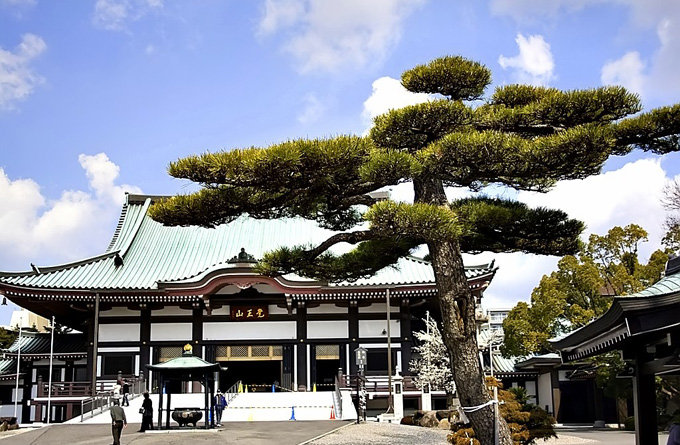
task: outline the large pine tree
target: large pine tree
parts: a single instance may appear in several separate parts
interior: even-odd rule
[[[623,155],[636,148],[661,154],[679,150],[680,106],[674,105],[631,117],[642,109],[637,96],[619,87],[569,91],[523,85],[500,86],[486,101],[480,101],[492,75],[482,64],[459,57],[444,57],[404,72],[401,82],[408,91],[432,94],[434,101],[390,111],[376,118],[368,137],[343,136],[326,139],[288,141],[265,148],[249,148],[191,156],[172,163],[168,170],[173,177],[190,179],[204,186],[198,193],[174,197],[154,205],[151,216],[165,224],[215,226],[245,214],[258,218],[304,217],[338,232],[319,245],[287,248],[267,253],[258,265],[260,273],[275,275],[293,272],[309,277],[332,280],[351,279],[371,275],[423,243],[427,245],[432,259],[442,317],[442,329],[461,403],[465,406],[481,405],[489,401],[478,358],[475,330],[474,302],[463,269],[462,252],[524,252],[559,256],[576,252],[583,225],[559,210],[533,209],[515,201],[479,196],[448,202],[444,187],[463,187],[477,192],[490,183],[518,190],[547,191],[559,180],[584,178],[598,173],[610,155]],[[371,191],[408,181],[413,184],[416,202],[409,204],[377,199]],[[493,409],[488,407],[468,415],[482,444],[493,444]],[[336,256],[328,250],[341,241],[356,244],[355,250]],[[512,443],[506,423],[500,425],[500,444]]]

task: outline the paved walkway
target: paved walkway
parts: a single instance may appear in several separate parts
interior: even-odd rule
[[[373,422],[359,425],[340,421],[299,421],[297,422],[233,422],[218,430],[187,430],[167,432],[137,433],[140,424],[131,424],[123,431],[122,444],[145,445],[159,444],[182,445],[189,443],[193,445],[228,443],[237,443],[259,445],[267,444],[296,445],[304,443],[322,434],[338,430],[309,443],[313,445],[341,445],[356,444],[395,445],[446,444],[447,431],[392,424],[380,424]],[[111,433],[108,425],[71,425],[62,424],[33,429],[28,428],[14,432],[0,433],[0,445],[45,445],[59,444],[78,445],[107,445],[111,443]],[[578,445],[582,444],[603,445],[635,445],[634,433],[626,431],[612,430],[594,430],[590,428],[560,428],[557,432],[560,438],[538,443],[545,445]],[[662,432],[659,436],[659,445],[666,445],[667,435]]]
[[[309,422],[299,421],[297,422],[232,422],[217,430],[187,430],[168,432],[137,433],[140,424],[130,424],[124,429],[121,441],[122,445],[132,444],[137,445],[166,444],[170,445],[236,443],[259,445],[271,444],[296,445],[346,424],[341,421],[317,421]],[[75,445],[109,445],[112,441],[110,425],[73,425],[61,424],[42,428],[20,430],[19,435],[14,432],[0,433],[0,445],[58,445],[62,444]]]

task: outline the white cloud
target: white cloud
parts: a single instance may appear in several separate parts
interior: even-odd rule
[[[607,63],[603,66],[601,74],[601,80],[604,85],[620,85],[638,94],[643,95],[643,86],[645,81],[644,70],[645,66],[638,52],[634,51],[627,53],[619,59]]]
[[[262,36],[280,32],[285,33],[284,50],[295,58],[300,72],[326,71],[332,72],[341,68],[345,71],[360,68],[372,63],[379,63],[400,39],[402,23],[409,14],[426,0],[346,0],[342,2],[335,2],[320,0],[267,0],[257,33]]]
[[[633,223],[640,225],[649,233],[649,241],[640,246],[640,255],[645,261],[652,252],[661,246],[660,241],[663,235],[663,223],[666,215],[661,202],[664,185],[671,180],[663,169],[659,159],[643,159],[625,165],[619,169],[585,179],[561,182],[551,191],[545,194],[526,192],[520,192],[517,198],[533,207],[540,206],[564,210],[571,217],[585,222],[587,227],[582,238],[585,242],[591,233],[603,235],[614,226],[623,226]],[[513,307],[518,300],[529,300],[531,292],[543,275],[555,270],[558,257],[521,254],[497,254],[485,253],[474,257],[466,256],[466,264],[480,263],[495,259],[499,270],[490,287],[485,293],[484,306],[489,307]]]
[[[432,96],[424,93],[414,93],[407,90],[403,86],[399,80],[387,76],[376,79],[372,84],[372,94],[363,102],[363,111],[362,115],[365,121],[370,124],[375,117],[387,112],[392,109],[396,109],[425,102],[431,100]]]
[[[499,56],[498,61],[502,68],[506,69],[510,68],[515,70],[515,74],[519,82],[537,85],[547,85],[553,77],[554,63],[552,54],[549,45],[541,35],[532,35],[527,38],[520,34],[518,34],[515,40],[519,49],[519,55],[512,57]]]
[[[680,34],[680,2],[671,0],[499,0],[492,0],[490,7],[493,13],[512,17],[519,22],[541,21],[547,18],[558,18],[564,13],[572,13],[593,6],[626,7],[630,14],[630,23],[622,22],[623,31],[628,34],[636,31],[633,27],[656,29],[659,44],[652,57],[645,73],[641,72],[636,81],[642,83],[642,87],[636,91],[644,91],[646,96],[667,100],[670,95],[680,95],[680,81],[677,74],[680,69]]]
[[[286,28],[298,22],[305,15],[305,5],[304,1],[298,0],[266,0],[262,19],[259,24],[258,29],[258,34],[265,35],[273,33],[282,28]]]
[[[131,21],[135,21],[140,19],[151,11],[163,8],[163,0],[97,0],[94,11],[92,20],[95,25],[106,30],[118,31],[122,31],[126,30],[127,23]]]
[[[15,103],[26,98],[33,92],[34,88],[44,82],[44,79],[33,71],[30,64],[34,59],[44,52],[47,47],[43,39],[36,35],[28,33],[23,35],[21,43],[17,46],[13,52],[0,48],[0,109],[12,109]]]
[[[4,210],[0,214],[0,262],[4,269],[11,268],[26,270],[30,262],[41,261],[68,261],[103,252],[111,230],[110,223],[119,211],[124,198],[124,191],[140,194],[140,188],[133,186],[115,184],[120,169],[103,153],[95,155],[80,155],[79,160],[89,180],[89,185],[94,193],[77,190],[65,190],[57,200],[50,200],[43,196],[37,183],[31,179],[11,179],[0,167],[0,203]]]
[[[303,98],[304,105],[303,109],[297,117],[298,122],[302,124],[307,124],[315,122],[319,120],[325,110],[324,104],[313,93],[309,93]]]

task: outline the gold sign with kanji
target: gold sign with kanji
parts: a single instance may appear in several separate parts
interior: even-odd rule
[[[268,308],[267,304],[262,306],[231,306],[231,319],[237,321],[247,321],[266,320],[268,317]]]

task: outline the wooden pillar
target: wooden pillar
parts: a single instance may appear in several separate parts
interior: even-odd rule
[[[401,376],[411,375],[409,367],[412,355],[412,339],[411,316],[409,302],[408,298],[403,298],[401,301],[400,316],[401,354],[401,365],[402,363]]]
[[[297,304],[297,312],[296,316],[297,326],[296,324],[297,332],[297,339],[298,343],[297,354],[296,370],[298,387],[302,385],[306,386],[307,378],[307,313],[306,306],[304,301],[299,301]]]
[[[633,379],[634,412],[636,436],[636,445],[658,445],[658,439],[655,395],[656,397],[655,378],[654,374],[641,374],[640,370],[641,366],[641,360],[637,360],[637,372]]]
[[[293,359],[294,355],[293,350],[293,345],[289,344],[283,344],[283,370],[282,377],[281,386],[288,389],[296,389],[292,388],[293,376],[292,377],[293,367]]]
[[[205,404],[204,411],[204,429],[208,429],[209,427],[209,417],[208,413],[209,409],[209,393],[210,389],[208,385],[208,380],[207,373],[203,375],[204,391],[204,400]]]
[[[359,318],[358,301],[353,300],[349,302],[348,314],[350,350],[349,352],[350,356],[350,368],[347,372],[354,375],[358,374],[358,368],[356,362],[355,351],[359,346]]]
[[[148,383],[149,376],[149,372],[145,365],[151,365],[150,348],[151,315],[151,310],[147,308],[147,304],[142,304],[140,314],[140,374],[144,376],[144,381]]]
[[[158,391],[159,395],[158,400],[158,419],[157,423],[159,431],[161,428],[162,430],[162,424],[163,402],[163,392],[164,380],[162,375],[159,375],[158,378],[159,385],[158,386]]]
[[[192,337],[193,355],[200,357],[202,356],[201,350],[201,346],[203,339],[203,310],[200,305],[200,303],[194,303],[192,314]]]
[[[87,379],[90,380],[92,395],[96,394],[96,374],[97,358],[94,349],[94,314],[87,324],[87,362],[86,367]],[[94,305],[91,305],[92,309],[94,309]]]
[[[32,399],[32,393],[33,383],[32,379],[33,373],[33,365],[31,361],[25,361],[22,366],[24,375],[22,382],[23,393],[22,398],[22,416],[21,423],[27,423],[31,421],[30,416],[30,406],[28,401]]]
[[[170,429],[171,408],[171,397],[172,393],[166,391],[166,410],[165,414],[166,420],[166,429]]]

